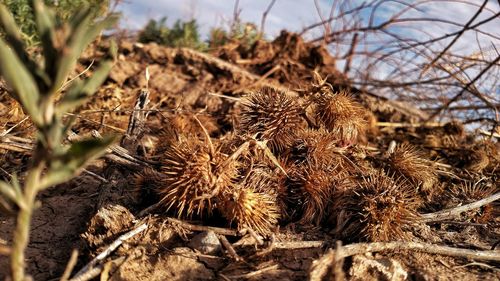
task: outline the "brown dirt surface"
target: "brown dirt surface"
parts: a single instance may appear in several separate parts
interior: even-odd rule
[[[473,132],[465,131],[459,122],[438,126],[383,126],[382,122],[409,123],[422,121],[425,114],[408,105],[378,97],[351,87],[347,78],[336,70],[335,62],[324,47],[305,43],[298,35],[284,32],[272,42],[258,41],[250,49],[233,42],[209,53],[122,41],[119,50],[118,60],[105,83],[84,107],[77,110],[77,122],[72,130],[80,136],[90,136],[93,129],[103,134],[125,135],[134,104],[141,89],[149,89],[148,115],[136,146],[125,152],[141,163],[127,165],[109,157],[95,162],[87,169],[99,177],[85,172],[70,182],[44,191],[38,198],[40,204],[33,218],[26,263],[34,280],[58,280],[63,273],[73,248],[79,251],[75,273],[119,237],[143,223],[147,223],[147,229],[126,241],[105,259],[101,279],[111,280],[332,280],[340,274],[329,269],[327,274],[317,279],[311,273],[314,263],[340,239],[343,243],[406,240],[478,250],[489,250],[500,241],[500,209],[498,201],[443,222],[418,223],[415,214],[429,213],[473,202],[500,191],[500,146],[498,140],[482,138]],[[402,250],[359,255],[343,259],[340,269],[346,280],[500,280],[499,263]],[[211,199],[190,198],[203,212],[176,218],[176,206],[168,209],[166,203],[183,197],[166,198],[160,205],[155,205],[164,194],[156,191],[179,183],[162,175],[172,163],[164,160],[176,145],[191,152],[185,162],[203,161],[205,155],[217,169],[205,171],[194,165],[184,171],[195,178],[203,176],[207,186],[220,192]],[[282,134],[272,135],[278,122],[258,127],[267,132],[248,135],[241,118],[245,110],[248,95],[263,87],[271,87],[306,108],[287,139]],[[14,173],[23,178],[28,162],[34,131],[27,119],[0,140],[0,179],[7,180]],[[212,229],[219,237],[225,236],[235,252],[223,245],[222,252],[206,254],[187,246],[194,235]],[[23,111],[7,94],[8,89],[0,87],[0,129],[8,129],[24,119]],[[413,160],[394,162],[387,150],[391,141],[409,144],[420,152]],[[10,245],[16,218],[0,212],[0,244]],[[93,46],[85,53],[75,74],[82,71],[94,60],[98,61],[107,49],[105,40],[101,46]],[[325,98],[339,90],[349,91],[353,105],[334,105],[335,100]],[[267,218],[278,209],[279,222],[268,227],[257,227],[255,220]],[[9,273],[7,256],[0,256],[0,281]],[[252,219],[246,219],[235,206],[242,202],[242,208],[252,208]],[[324,242],[310,247],[294,247],[308,241]],[[281,144],[266,150],[261,147],[267,141]],[[356,119],[339,114],[347,106]],[[420,170],[412,165],[431,167],[432,171],[425,174]],[[198,202],[214,203],[210,213]],[[223,165],[226,159],[237,159],[235,166]],[[233,158],[228,157],[246,144],[247,148]],[[266,122],[265,115],[251,119]],[[313,131],[308,139],[303,128]],[[249,184],[244,189],[233,182]],[[336,114],[325,112],[336,106]],[[395,169],[396,165],[411,165],[402,169]],[[433,188],[421,188],[428,181]],[[146,82],[146,67],[151,78]],[[221,205],[227,206],[228,210],[219,210]]]

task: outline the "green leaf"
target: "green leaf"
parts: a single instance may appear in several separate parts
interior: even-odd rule
[[[119,18],[115,16],[110,16],[103,20],[92,25],[90,24],[91,20],[91,14],[88,14],[76,27],[71,33],[70,37],[68,38],[67,45],[64,49],[64,51],[58,61],[57,67],[58,71],[54,83],[53,91],[57,91],[65,81],[69,73],[75,66],[78,58],[86,47],[90,44],[103,29],[112,26]]]
[[[5,39],[9,46],[10,45],[12,49],[18,56],[21,61],[26,65],[28,70],[30,70],[36,81],[44,84],[49,86],[50,80],[46,74],[35,61],[31,58],[29,54],[25,49],[25,44],[22,38],[22,34],[13,17],[6,7],[0,4],[0,29],[3,29],[5,32]]]
[[[5,33],[5,40],[10,43],[17,54],[24,63],[34,63],[30,58],[29,54],[25,50],[25,45],[22,39],[22,34],[13,17],[9,11],[4,5],[0,3],[0,27]]]
[[[99,86],[101,86],[107,77],[113,65],[112,61],[106,60],[99,67],[92,75],[92,76],[84,81],[79,80],[74,82],[70,89],[69,89],[61,99],[59,104],[56,109],[59,114],[63,114],[70,111],[83,104],[87,99],[89,97],[95,93]]]
[[[49,170],[44,177],[40,185],[40,189],[42,189],[68,181],[72,178],[85,166],[87,162],[100,156],[105,153],[106,149],[115,141],[115,137],[106,137],[102,139],[89,139],[80,141],[73,143],[69,149],[63,154],[58,156],[51,164]]]
[[[2,38],[0,38],[0,72],[7,83],[14,91],[14,96],[24,107],[34,123],[39,127],[43,125],[42,115],[38,108],[40,95],[37,85],[32,75],[16,54],[8,46]]]
[[[66,80],[69,73],[73,70],[76,65],[78,57],[81,55],[80,42],[84,36],[90,24],[91,16],[89,12],[78,24],[76,27],[72,28],[71,34],[67,40],[66,44],[61,51],[59,49],[59,56],[56,65],[57,73],[55,73],[54,82],[51,92],[56,93],[60,89],[62,85]]]
[[[47,8],[42,1],[38,0],[34,0],[32,3],[32,9],[34,10],[37,28],[38,28],[38,34],[42,44],[44,53],[46,73],[53,74],[54,70],[53,71],[58,54],[56,47],[54,46],[56,29],[55,22],[55,18],[52,10]]]

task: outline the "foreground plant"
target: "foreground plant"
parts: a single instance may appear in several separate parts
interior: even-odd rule
[[[30,1],[42,47],[42,60],[35,60],[33,54],[27,52],[20,30],[5,6],[0,4],[0,28],[5,37],[0,39],[0,74],[10,87],[12,97],[18,101],[29,116],[38,133],[29,169],[22,186],[14,176],[10,183],[0,181],[0,194],[5,205],[17,207],[17,220],[11,255],[11,268],[12,280],[16,281],[25,280],[25,257],[24,252],[28,244],[31,218],[36,204],[36,197],[39,192],[47,188],[70,180],[83,168],[88,161],[97,157],[112,143],[113,138],[83,140],[74,142],[70,145],[63,145],[66,134],[72,124],[72,120],[63,120],[63,115],[81,105],[104,81],[112,65],[112,56],[103,60],[92,76],[84,80],[75,79],[68,87],[67,77],[76,65],[78,58],[86,46],[96,38],[102,30],[109,27],[117,20],[117,16],[111,16],[96,22],[92,22],[92,10],[87,7],[82,8],[72,16],[68,22],[62,23],[56,19],[52,10],[46,8],[41,0]],[[61,93],[62,88],[68,88],[65,92]]]

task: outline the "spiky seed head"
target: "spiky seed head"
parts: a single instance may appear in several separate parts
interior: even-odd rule
[[[239,129],[241,133],[252,135],[257,135],[259,140],[268,140],[271,148],[276,151],[280,151],[289,146],[294,139],[296,130],[303,124],[302,113],[302,109],[297,100],[290,97],[284,92],[270,87],[263,87],[258,91],[253,93],[244,99],[242,103],[244,106],[241,111],[241,115]]]
[[[471,203],[488,197],[500,191],[500,187],[479,181],[475,182],[468,181],[464,181],[459,184],[453,184],[445,194],[446,206],[447,208],[451,208]],[[480,223],[490,223],[492,220],[497,219],[500,212],[500,205],[494,202],[480,208],[472,210],[461,215]]]
[[[295,168],[290,176],[289,183],[289,193],[287,197],[290,207],[296,209],[300,218],[300,222],[305,224],[312,223],[318,226],[323,219],[336,182],[336,177],[325,170],[319,169],[315,167],[307,165],[302,165]]]
[[[178,217],[191,217],[195,215],[211,214],[214,207],[214,197],[231,186],[237,176],[237,161],[227,162],[228,157],[218,151],[212,152],[206,143],[196,139],[185,139],[169,147],[164,153],[161,171],[165,177],[161,184],[156,190],[161,199],[160,202],[165,206],[167,210],[174,209]]]
[[[155,191],[163,185],[164,175],[161,173],[151,168],[146,168],[138,173],[134,174],[132,194],[139,200],[143,202],[148,201],[153,201],[156,197]]]
[[[392,153],[388,157],[388,165],[391,173],[396,173],[405,177],[406,177],[416,184],[420,185],[421,190],[427,193],[431,193],[434,186],[438,180],[437,173],[432,161],[426,159],[423,153],[413,146],[407,143],[398,144]]]
[[[161,128],[157,131],[158,140],[155,149],[155,157],[159,157],[172,145],[173,145],[181,139],[192,138],[197,138],[204,139],[205,137],[205,133],[196,120],[197,118],[210,135],[218,130],[216,122],[210,115],[202,114],[197,115],[187,112],[180,112],[170,116],[165,117],[162,121]]]
[[[342,161],[340,154],[339,156],[338,148],[336,145],[338,142],[333,134],[323,128],[315,129],[306,128],[308,129],[303,129],[297,132],[297,136],[289,153],[289,160],[293,161],[297,164],[306,163],[319,167],[325,167],[339,165]]]
[[[249,228],[257,232],[257,233],[265,235],[271,233],[272,229],[276,226],[280,217],[280,210],[276,201],[276,197],[263,191],[258,191],[252,188],[239,186],[231,190],[227,190],[219,196],[220,205],[219,206],[219,210],[224,217],[231,223],[235,223],[239,229],[245,228]]]
[[[313,100],[315,104],[315,118],[337,137],[343,144],[348,145],[356,142],[359,135],[363,134],[366,128],[365,109],[346,92],[340,92],[335,94],[326,94],[314,97]]]
[[[359,240],[374,241],[388,241],[408,239],[412,236],[409,233],[411,227],[418,223],[419,216],[416,210],[421,203],[413,188],[402,178],[391,178],[382,173],[378,173],[357,180],[357,187],[335,191],[333,198],[332,216],[331,220],[336,227],[336,234],[341,238],[353,241]]]

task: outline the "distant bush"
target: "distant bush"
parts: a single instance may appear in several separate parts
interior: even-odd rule
[[[7,7],[21,31],[25,41],[29,46],[35,45],[39,43],[39,39],[36,28],[36,24],[30,4],[31,0],[0,0],[0,3]],[[51,7],[60,21],[64,22],[70,19],[70,16],[82,8],[83,5],[86,5],[92,9],[92,18],[94,19],[105,14],[108,10],[111,0],[46,0],[42,1],[48,6]]]
[[[171,28],[166,25],[167,18],[165,17],[159,20],[150,20],[145,27],[139,34],[139,41],[144,43],[153,42],[163,45],[173,47],[187,47],[200,50],[203,50],[207,48],[206,43],[200,40],[199,27],[196,20],[185,21],[177,20]]]
[[[235,41],[239,42],[243,46],[249,48],[258,40],[262,38],[262,34],[258,30],[255,24],[251,23],[241,22],[239,19],[230,26],[228,31],[220,27],[214,28],[210,31],[210,36],[208,40],[208,43],[211,48],[221,46],[231,41]]]

